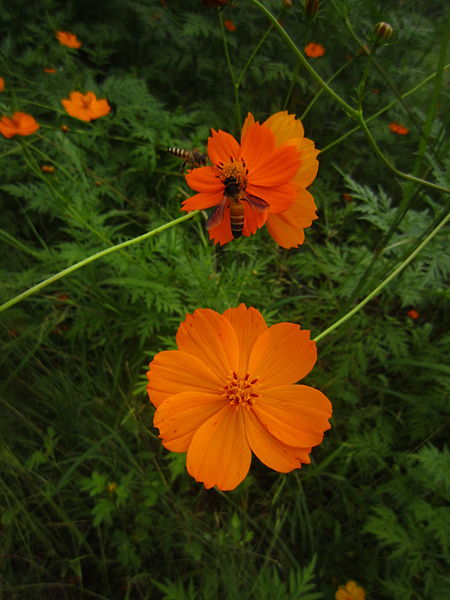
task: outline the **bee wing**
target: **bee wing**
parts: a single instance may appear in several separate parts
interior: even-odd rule
[[[224,216],[224,211],[227,205],[228,198],[224,195],[221,201],[217,206],[213,212],[209,217],[206,223],[206,229],[208,230],[222,223]]]
[[[256,210],[262,211],[263,210],[267,209],[270,205],[270,204],[261,198],[258,197],[251,194],[245,193],[241,196],[247,201],[250,206]]]

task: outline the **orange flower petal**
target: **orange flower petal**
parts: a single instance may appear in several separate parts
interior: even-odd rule
[[[299,170],[293,179],[294,182],[304,188],[308,187],[316,177],[318,171],[319,163],[316,157],[320,151],[316,149],[313,141],[307,138],[303,138],[296,148],[300,153],[301,162]]]
[[[262,424],[273,436],[290,446],[307,448],[320,444],[323,438],[323,432],[331,427],[328,421],[332,414],[331,403],[323,393],[313,388],[302,385],[284,385],[262,390],[252,409]]]
[[[277,146],[280,146],[285,143],[294,138],[303,138],[304,134],[304,129],[300,120],[296,119],[295,114],[290,114],[286,111],[281,111],[269,117],[263,124],[271,129],[275,136]]]
[[[186,320],[180,325],[176,337],[177,345],[180,350],[196,356],[215,372],[217,376],[224,380],[234,371],[238,368],[239,354],[237,335],[229,320],[211,309],[196,309],[192,315],[186,315]]]
[[[247,131],[255,122],[254,116],[249,112],[244,122],[243,126],[241,130],[241,142]]]
[[[280,323],[269,328],[259,336],[254,345],[249,360],[249,371],[256,377],[264,388],[286,384],[295,383],[307,375],[313,367],[317,359],[316,344],[310,338],[310,332],[306,330],[301,330],[299,325],[288,323]]]
[[[300,467],[302,463],[310,463],[309,454],[312,448],[295,448],[287,445],[282,442],[269,433],[256,416],[252,410],[246,412],[244,416],[245,422],[247,439],[253,453],[257,456],[260,461],[270,468],[283,473],[289,472]]]
[[[267,210],[263,211],[259,211],[253,208],[246,202],[244,202],[244,225],[242,233],[244,236],[248,236],[252,235],[256,232],[258,228],[262,227],[265,223],[267,219]]]
[[[222,245],[229,242],[234,239],[231,230],[230,215],[230,211],[228,207],[224,212],[224,216],[222,221],[218,226],[212,227],[209,231],[210,239],[214,241],[215,244],[220,243],[218,244]]]
[[[310,226],[313,220],[317,218],[315,210],[316,208],[312,195],[306,190],[301,189],[296,200],[287,210],[279,214],[268,214],[267,223],[267,227],[270,234],[279,245],[285,248],[296,247],[304,242],[304,234],[303,229]]]
[[[271,155],[275,150],[275,138],[271,130],[263,126],[259,122],[255,122],[251,125],[247,126],[245,134],[241,136],[241,155],[245,162],[246,166],[251,173],[258,169],[259,165],[267,162],[267,157]]]
[[[207,489],[216,486],[221,490],[231,490],[238,486],[248,473],[251,461],[251,451],[246,437],[242,411],[230,406],[226,406],[207,421],[197,430],[193,437],[187,453],[187,470],[197,481],[202,482]]]
[[[182,210],[185,211],[200,210],[208,208],[215,206],[220,203],[223,197],[223,190],[218,192],[199,193],[194,195],[187,199],[182,202]]]
[[[288,182],[296,175],[301,163],[299,154],[293,145],[284,145],[274,150],[270,155],[266,156],[265,160],[261,160],[253,171],[249,173],[248,180],[249,184],[274,187]]]
[[[259,311],[252,307],[247,308],[244,304],[240,304],[238,308],[230,308],[223,313],[223,316],[229,320],[233,327],[237,336],[239,347],[239,364],[237,373],[243,377],[248,371],[248,359],[252,348],[259,335],[268,329],[267,325],[263,317]]]
[[[163,445],[170,450],[178,452],[186,452],[190,444],[195,431],[204,423],[223,408],[227,404],[225,399],[217,394],[212,394],[196,391],[188,391],[168,397],[157,409],[154,416],[154,426],[158,428]]]
[[[150,369],[147,373],[148,382],[147,391],[152,404],[157,407],[168,397],[186,391],[197,391],[214,393],[224,385],[216,374],[201,360],[191,354],[176,350],[171,351],[164,351],[157,354],[149,365]]]
[[[217,178],[213,168],[209,166],[204,167],[199,167],[192,170],[185,175],[187,184],[194,190],[198,192],[215,193],[221,193],[222,197],[224,187],[219,178]]]
[[[226,162],[230,161],[230,157],[237,158],[240,156],[240,146],[233,136],[228,133],[221,130],[217,131],[211,129],[211,135],[208,139],[208,153],[211,163],[218,164],[221,162]]]
[[[281,213],[287,210],[294,202],[298,192],[298,187],[289,182],[272,187],[259,186],[252,183],[249,183],[246,190],[248,193],[266,200],[270,205],[267,211],[268,214],[277,213]]]

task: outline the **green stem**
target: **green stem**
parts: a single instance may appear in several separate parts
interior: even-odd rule
[[[81,268],[99,259],[112,253],[123,249],[145,240],[193,217],[201,211],[196,210],[191,212],[139,236],[100,251],[82,260],[37,284],[6,302],[0,306],[0,312],[7,309],[51,284]]]
[[[234,89],[235,105],[235,112],[236,120],[238,131],[240,131],[242,127],[241,114],[239,94],[239,82],[235,75],[234,69],[232,64],[224,25],[222,13],[219,13],[219,19],[224,48],[225,57],[230,75],[231,81]]]
[[[306,108],[302,115],[299,117],[302,122],[306,116],[310,111],[319,98],[322,94],[325,89],[321,88],[319,90],[312,99],[308,106]],[[330,84],[334,79],[340,75],[342,71],[346,69],[353,62],[351,61],[345,63],[327,80],[327,84]],[[287,108],[286,103],[284,108]]]
[[[262,46],[270,33],[273,29],[273,25],[271,24],[263,35],[258,43],[255,47],[249,58],[240,73],[237,79],[237,85],[240,86],[242,81],[243,77],[253,61],[257,54],[259,50]]]
[[[450,218],[450,213],[449,212],[431,232],[404,261],[403,261],[371,292],[356,306],[333,324],[317,336],[315,337],[313,341],[317,342],[336,329],[348,320],[369,302],[374,297],[394,278],[402,271],[445,225]]]
[[[365,119],[366,123],[367,124],[397,104],[400,100],[405,98],[417,91],[438,75],[437,71],[423,80],[413,88],[401,95],[400,98],[397,98],[369,117]],[[360,125],[357,125],[335,140],[326,146],[321,150],[321,154],[342,142],[345,139],[354,133],[360,130]],[[443,70],[449,70],[450,64],[446,64]]]
[[[277,20],[275,16],[258,0],[250,0],[269,20],[294,53],[304,68],[311,76],[336,102],[341,105],[344,110],[349,116],[356,117],[358,116],[358,112],[346,102],[331,88],[328,85],[313,68],[303,54],[289,35]]]
[[[360,126],[366,136],[373,151],[388,168],[398,176],[407,180],[447,194],[450,194],[450,189],[403,172],[396,168],[385,156],[378,146],[369,129],[362,115],[359,115]]]

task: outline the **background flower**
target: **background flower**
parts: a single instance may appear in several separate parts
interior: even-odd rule
[[[409,129],[402,125],[394,122],[389,123],[389,129],[393,132],[400,135],[405,135],[409,134]]]
[[[32,116],[22,112],[15,112],[11,118],[5,116],[0,119],[0,132],[4,137],[9,138],[13,137],[14,135],[27,136],[36,132],[41,127]]]
[[[351,580],[344,585],[339,586],[338,590],[336,592],[335,596],[335,600],[365,600],[365,590],[357,585],[355,581]]]
[[[304,51],[307,56],[311,58],[315,58],[323,56],[325,53],[325,47],[319,43],[311,42],[305,46]]]
[[[281,323],[268,328],[260,312],[242,304],[237,308],[228,310],[221,314],[209,309],[198,309],[181,324],[176,337],[178,350],[158,353],[149,366],[147,390],[151,401],[157,408],[153,423],[159,430],[163,445],[174,452],[187,452],[187,468],[190,474],[208,488],[215,486],[222,490],[232,490],[245,478],[250,466],[252,452],[267,466],[279,472],[288,472],[310,462],[309,455],[312,447],[321,443],[324,431],[330,428],[331,403],[321,392],[307,386],[294,384],[309,373],[316,361],[316,345],[310,338],[309,332],[292,323]]]
[[[110,112],[111,108],[106,99],[102,99],[98,100],[93,92],[88,92],[85,94],[75,91],[70,94],[70,99],[63,99],[61,102],[69,115],[84,121],[90,121],[106,115]]]
[[[59,42],[63,45],[67,47],[77,49],[81,47],[82,43],[78,39],[76,35],[66,31],[57,31],[55,34]]]

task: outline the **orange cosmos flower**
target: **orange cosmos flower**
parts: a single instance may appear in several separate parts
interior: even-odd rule
[[[5,83],[4,78],[0,77],[0,92],[3,92],[5,88]]]
[[[241,132],[241,145],[227,132],[213,130],[208,142],[208,155],[212,166],[196,168],[187,173],[186,180],[189,186],[198,193],[184,201],[182,210],[187,211],[217,207],[208,220],[207,225],[212,240],[222,245],[241,235],[250,236],[266,223],[270,234],[279,245],[286,248],[296,247],[304,242],[304,228],[309,227],[316,217],[314,199],[306,189],[314,179],[318,171],[317,151],[312,140],[305,138],[302,123],[293,116],[283,111],[270,116],[263,124],[255,122],[253,115],[248,114]]]
[[[93,92],[88,92],[85,94],[75,91],[70,94],[70,99],[64,99],[61,101],[65,109],[69,115],[84,121],[90,121],[104,116],[109,113],[111,108],[106,99],[102,99],[98,100]]]
[[[22,112],[15,112],[11,118],[5,116],[0,119],[0,132],[5,138],[10,138],[16,135],[23,136],[27,136],[36,132],[41,127],[32,116]]]
[[[76,35],[69,32],[63,31],[55,32],[56,37],[61,44],[67,47],[77,49],[81,47],[82,43],[78,39]]]
[[[409,129],[400,124],[398,124],[394,122],[393,122],[389,124],[389,129],[395,133],[401,135],[405,135],[409,134]]]
[[[44,72],[50,74],[56,73],[58,71],[54,68],[50,68],[51,67],[47,68],[44,68]]]
[[[187,471],[207,488],[215,486],[222,490],[233,490],[248,474],[252,452],[268,467],[283,473],[291,471],[310,461],[311,448],[321,443],[324,431],[330,428],[331,402],[319,391],[307,386],[294,384],[309,373],[316,361],[316,345],[310,338],[310,331],[301,331],[299,325],[283,323],[268,327],[259,311],[243,304],[221,314],[209,309],[198,309],[180,325],[176,338],[178,350],[159,352],[150,364],[147,390],[151,401],[156,407],[154,424],[159,430],[163,445],[173,452],[187,452]]]
[[[305,46],[304,51],[307,56],[311,58],[315,58],[323,56],[325,53],[325,47],[322,45],[318,43],[310,42]]]
[[[237,31],[236,30],[237,28],[233,21],[228,19],[225,19],[223,22],[225,28],[231,32]]]
[[[407,314],[410,318],[414,320],[418,319],[420,315],[418,311],[414,309],[410,309],[407,313]]]
[[[335,600],[365,600],[365,590],[357,585],[355,581],[348,581],[345,585],[341,585],[338,589],[335,594]]]

